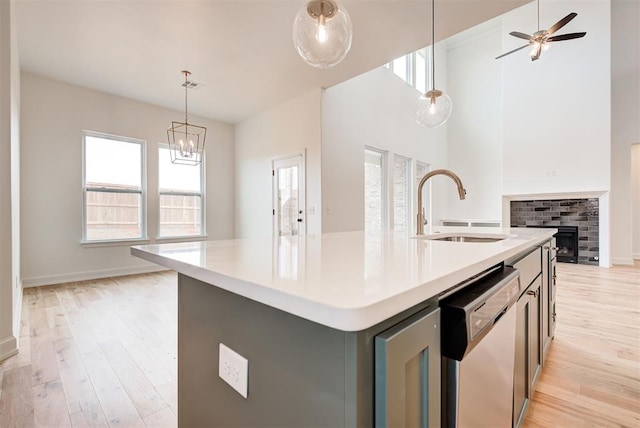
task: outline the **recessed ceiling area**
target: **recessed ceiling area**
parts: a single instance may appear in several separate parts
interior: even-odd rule
[[[292,24],[294,16],[305,0],[214,0],[206,1],[172,0],[167,1],[17,0],[16,12],[21,70],[121,96],[178,110],[183,107],[182,69],[191,70],[193,80],[204,86],[189,98],[190,111],[195,114],[232,123],[239,122],[277,104],[318,87],[330,87],[381,65],[396,57],[428,45],[430,41],[430,1],[404,0],[343,0],[353,21],[353,48],[344,61],[332,69],[322,70],[308,66],[296,53],[292,40]],[[436,39],[440,40],[525,4],[527,0],[438,0],[436,4]]]

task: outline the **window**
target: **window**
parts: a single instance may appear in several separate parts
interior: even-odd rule
[[[410,222],[409,218],[410,206],[410,191],[409,187],[410,167],[410,160],[402,156],[394,155],[393,180],[393,216],[394,230],[403,232],[408,230]]]
[[[403,56],[398,58],[393,61],[393,71],[397,76],[406,81],[409,81],[409,74],[410,56]]]
[[[422,95],[427,91],[427,65],[428,67],[427,49],[425,48],[415,52],[415,71],[413,85]]]
[[[145,210],[145,186],[144,173],[145,145],[144,141],[84,131],[83,140],[83,177],[84,207],[83,242],[137,239],[146,238]]]
[[[384,171],[385,157],[385,153],[374,149],[365,149],[364,158],[364,201],[365,205],[364,210],[364,225],[365,231],[383,231],[385,222],[385,175]]]
[[[203,183],[204,161],[197,166],[176,164],[171,163],[169,147],[159,146],[159,237],[204,236]]]
[[[422,178],[430,171],[430,167],[428,164],[418,161],[416,161],[415,169],[416,173],[415,178],[415,187],[416,191],[419,184]],[[425,215],[425,219],[430,220],[430,195],[429,184],[431,183],[426,183],[423,188],[422,193],[423,206]],[[416,202],[416,208],[417,206],[417,200]],[[417,198],[417,194],[415,197]]]
[[[427,83],[428,70],[430,58],[430,54],[429,49],[424,48],[395,59],[384,66],[422,94],[426,92],[428,86]]]

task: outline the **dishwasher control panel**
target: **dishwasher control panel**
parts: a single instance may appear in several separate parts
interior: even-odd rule
[[[470,336],[472,341],[481,333],[483,329],[503,315],[511,301],[519,296],[520,287],[518,278],[515,278],[504,287],[496,291],[493,295],[489,297],[469,314]]]
[[[518,298],[520,290],[519,271],[510,266],[501,266],[499,269],[473,283],[469,284],[463,289],[440,301],[442,329],[442,341],[441,345],[442,355],[459,361],[474,348],[477,343],[489,332]]]

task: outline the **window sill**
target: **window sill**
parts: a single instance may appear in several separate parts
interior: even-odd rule
[[[143,244],[147,244],[151,241],[147,238],[140,238],[138,239],[109,240],[101,241],[80,241],[80,245],[84,248],[96,248],[105,247],[126,246]]]
[[[170,237],[157,237],[156,240],[157,243],[177,243],[181,242],[200,241],[204,241],[208,239],[207,235],[195,235],[193,236]]]

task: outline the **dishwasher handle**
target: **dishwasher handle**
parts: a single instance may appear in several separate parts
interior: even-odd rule
[[[509,308],[510,307],[505,307],[495,318],[494,323],[493,321],[494,326],[502,317],[506,313]]]

